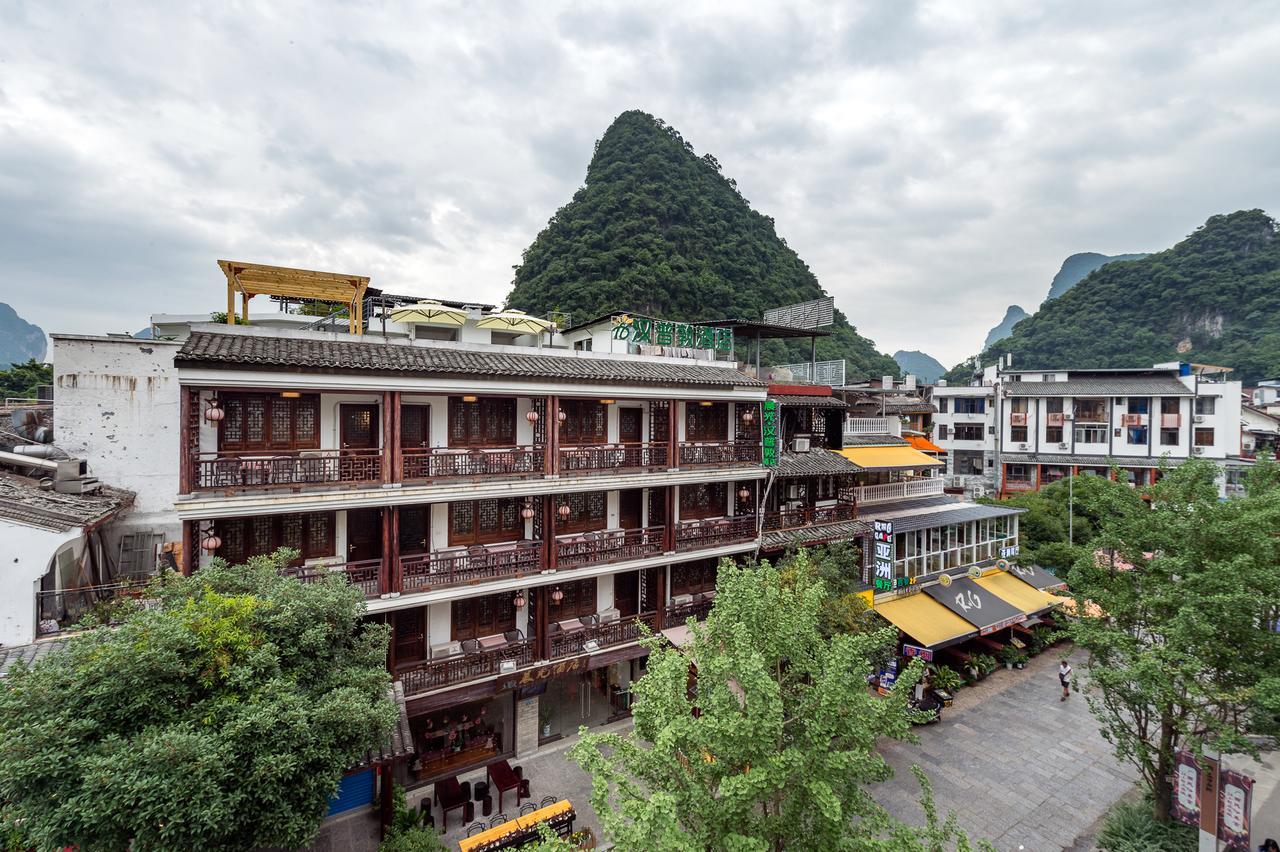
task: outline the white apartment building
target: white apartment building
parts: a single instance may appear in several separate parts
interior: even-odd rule
[[[1128,482],[1136,486],[1153,483],[1161,464],[1176,465],[1194,456],[1216,460],[1224,470],[1219,484],[1224,495],[1232,491],[1248,461],[1241,459],[1241,383],[1225,380],[1226,369],[1171,362],[1146,369],[1019,371],[988,367],[979,386],[933,388],[933,402],[938,406],[936,442],[948,451],[951,475],[982,475],[989,486],[1004,494],[1033,490],[1074,473],[1110,476],[1114,465]]]

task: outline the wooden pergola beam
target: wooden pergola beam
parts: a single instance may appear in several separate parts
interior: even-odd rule
[[[238,291],[242,297],[242,315],[248,318],[248,302],[254,295],[268,295],[339,303],[348,305],[349,333],[360,335],[363,329],[363,297],[370,281],[369,277],[220,260],[218,262],[227,280],[228,292],[227,325],[236,324],[235,295]]]

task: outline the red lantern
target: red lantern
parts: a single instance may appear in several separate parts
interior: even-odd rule
[[[750,492],[747,487],[743,486],[738,493],[740,500],[745,501],[750,497]]]
[[[567,419],[567,413],[560,409],[557,413],[557,418],[559,423],[563,424]]]
[[[526,414],[526,418],[530,424],[536,423],[539,418],[538,411],[530,409]]]
[[[525,592],[522,590],[517,591],[513,600],[513,604],[516,609],[522,609],[526,604]]]
[[[550,597],[552,603],[557,605],[561,603],[564,597],[563,591],[557,586],[552,590]]]
[[[521,510],[521,515],[523,519],[528,520],[532,519],[534,517],[535,511],[530,503],[526,502]]]
[[[222,541],[220,537],[213,533],[209,533],[201,542],[201,547],[206,551],[211,553],[219,549],[222,545]]]
[[[209,407],[203,412],[203,416],[206,421],[212,423],[216,423],[222,420],[225,416],[225,412],[218,404],[216,400],[212,400]]]
[[[743,423],[750,424],[754,421],[755,417],[754,411],[750,408],[748,408],[743,411],[742,417]]]
[[[571,513],[571,509],[568,504],[563,504],[558,507],[558,512],[559,516],[563,519],[567,519]]]

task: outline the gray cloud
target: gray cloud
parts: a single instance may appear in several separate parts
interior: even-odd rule
[[[46,329],[88,332],[139,328],[151,312],[217,310],[223,297],[214,260],[223,256],[360,272],[390,291],[502,301],[521,251],[582,182],[594,141],[618,112],[640,107],[670,122],[702,153],[709,151],[809,264],[854,324],[883,350],[923,348],[949,364],[972,352],[1009,303],[1037,305],[1064,256],[1079,251],[1117,252],[1165,248],[1214,213],[1277,204],[1280,168],[1273,154],[1280,118],[1274,92],[1280,24],[1265,3],[1086,2],[1070,4],[881,3],[708,6],[683,1],[610,8],[588,3],[381,5],[297,2],[247,10],[208,4],[188,8],[124,3],[96,6],[53,1],[0,7],[0,267],[6,282],[0,297]]]

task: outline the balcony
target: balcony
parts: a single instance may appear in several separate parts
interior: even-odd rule
[[[575,619],[567,625],[563,623],[553,624],[550,640],[550,659],[555,660],[595,651],[602,648],[636,642],[642,634],[640,625],[645,625],[651,633],[655,630],[656,620],[652,613],[604,622],[599,621],[599,616],[591,616],[582,620]],[[595,643],[588,649],[588,643]]]
[[[255,488],[288,487],[298,488],[310,485],[342,483],[359,484],[381,482],[383,461],[381,451],[374,449],[286,450],[275,452],[253,451],[227,451],[199,453],[193,457],[193,486],[198,489],[210,490],[249,487]]]
[[[661,526],[623,530],[608,530],[559,536],[555,541],[556,568],[574,568],[634,560],[663,553],[665,527]]]
[[[413,695],[502,673],[504,663],[508,663],[507,671],[514,671],[531,666],[535,660],[534,643],[526,638],[508,642],[496,648],[476,650],[470,653],[462,653],[422,662],[398,672],[406,695]]]
[[[872,417],[870,418],[846,418],[843,427],[843,435],[850,436],[882,435],[884,434],[901,435],[901,420],[897,417]]]
[[[679,466],[728,465],[739,463],[761,463],[761,445],[757,443],[724,441],[718,442],[684,443],[679,446]]]
[[[1024,479],[1006,479],[1003,484],[1003,490],[1010,493],[1014,492],[1018,493],[1036,491],[1036,484],[1034,480]]]
[[[540,541],[521,541],[515,543],[485,546],[479,545],[464,549],[449,550],[401,557],[401,593],[427,592],[435,588],[521,576],[539,571],[542,566],[542,547]]]
[[[690,617],[700,621],[705,619],[714,604],[715,592],[711,591],[700,594],[676,597],[690,597],[689,601],[674,602],[665,609],[665,621],[668,626],[683,625]]]
[[[763,519],[763,531],[769,531],[791,529],[853,520],[856,515],[856,503],[843,501],[830,506],[789,508],[766,512]]]
[[[680,552],[714,548],[732,544],[754,541],[757,537],[757,518],[753,515],[708,520],[681,521],[676,527],[675,549]]]
[[[381,578],[383,563],[382,558],[341,563],[312,565],[285,569],[283,573],[296,578],[302,582],[316,582],[333,573],[343,573],[351,584],[361,589],[367,599],[377,599],[382,592],[381,585]]]
[[[856,487],[852,489],[857,504],[861,506],[913,498],[939,496],[944,493],[944,480],[940,477],[919,477],[896,482]]]
[[[668,446],[665,442],[581,446],[560,448],[560,469],[562,473],[588,472],[654,468],[667,468],[669,459]]]
[[[499,448],[407,448],[403,450],[402,475],[404,481],[429,480],[444,478],[498,476],[518,476],[544,473],[546,456],[542,448],[522,446]]]

